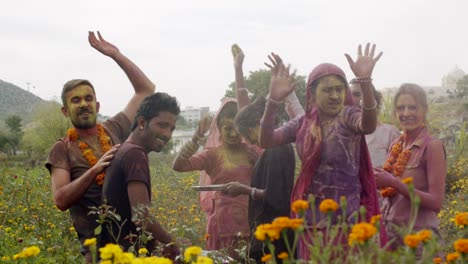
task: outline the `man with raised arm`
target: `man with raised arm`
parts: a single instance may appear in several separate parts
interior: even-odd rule
[[[154,93],[156,87],[139,68],[133,62],[120,52],[118,48],[104,39],[98,31],[97,38],[94,32],[89,32],[88,39],[91,46],[104,55],[113,59],[126,74],[136,91],[122,111],[103,123],[97,123],[97,115],[100,105],[96,98],[96,94],[93,85],[86,79],[74,79],[65,83],[61,95],[63,105],[62,112],[71,122],[73,126],[64,138],[59,139],[52,147],[46,165],[51,175],[51,186],[55,205],[62,211],[69,209],[73,224],[81,244],[88,238],[94,237],[94,230],[97,224],[95,215],[88,215],[91,207],[101,205],[101,190],[105,175],[104,170],[109,164],[120,143],[124,141],[130,134],[131,123],[134,119],[137,109],[145,97]],[[81,252],[89,263],[91,260],[91,254],[86,248],[82,246]]]

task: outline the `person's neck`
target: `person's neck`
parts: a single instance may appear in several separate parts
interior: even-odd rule
[[[230,144],[224,143],[223,146],[226,150],[235,152],[236,151],[240,150],[242,146],[242,143],[236,144]]]
[[[404,139],[405,146],[410,146],[415,140],[420,133],[425,127],[425,125],[422,125],[410,131],[405,131],[404,134],[405,134]]]
[[[98,126],[95,126],[91,128],[78,128],[74,127],[80,137],[85,138],[93,136],[96,136],[98,134],[97,127]]]
[[[141,136],[139,136],[137,132],[132,132],[129,136],[125,142],[127,142],[138,146],[144,149],[147,154],[150,153],[148,152],[150,151],[145,148],[146,144],[144,144],[144,141]]]

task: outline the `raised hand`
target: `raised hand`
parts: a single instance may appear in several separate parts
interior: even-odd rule
[[[242,68],[243,63],[245,55],[244,54],[242,50],[237,44],[233,44],[231,48],[231,50],[234,60],[234,64],[235,68]]]
[[[196,134],[199,137],[203,137],[205,133],[209,130],[212,119],[212,117],[208,115],[207,115],[200,120],[198,124],[198,128]]]
[[[291,77],[289,73],[290,69],[290,66],[285,66],[280,56],[272,52],[271,55],[268,55],[268,58],[272,64],[266,63],[265,64],[271,71],[271,77],[270,81],[269,94],[270,98],[276,101],[282,101],[289,94],[294,90],[296,84],[293,81],[292,75]]]
[[[98,39],[93,31],[89,31],[88,40],[91,46],[103,54],[107,56],[112,57],[120,52],[118,48],[114,45],[106,41],[102,36],[99,31],[97,32],[98,36]]]
[[[374,43],[369,51],[370,43],[367,43],[365,49],[364,54],[362,54],[362,48],[360,44],[358,47],[358,54],[355,62],[349,54],[345,54],[351,69],[356,77],[371,77],[375,64],[379,60],[383,53],[381,52],[374,58],[375,49],[376,47]]]

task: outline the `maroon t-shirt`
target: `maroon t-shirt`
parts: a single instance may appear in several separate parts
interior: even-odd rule
[[[106,170],[106,177],[104,182],[102,196],[103,202],[115,209],[117,214],[121,217],[120,228],[116,223],[112,222],[112,229],[108,228],[111,226],[104,225],[101,233],[99,237],[99,246],[102,247],[109,243],[117,243],[122,246],[126,250],[133,245],[130,234],[139,235],[135,225],[132,221],[132,212],[129,199],[127,186],[129,182],[136,181],[144,183],[147,188],[148,195],[151,201],[151,183],[148,157],[144,149],[139,146],[126,141],[119,148],[115,154],[110,166]],[[120,233],[119,241],[115,241],[113,238],[117,237]],[[154,246],[152,244],[147,246],[148,250]],[[139,246],[135,245],[137,251]]]
[[[91,166],[84,157],[79,147],[77,142],[72,142],[66,137],[58,140],[53,146],[49,154],[47,161],[45,165],[51,173],[52,167],[59,168],[66,170],[70,173],[71,181],[75,180],[86,172]],[[97,226],[96,217],[88,214],[92,206],[98,207],[101,203],[101,187],[93,182],[80,200],[69,209],[73,224],[82,245],[85,239],[95,237],[94,230]],[[115,116],[108,120],[102,123],[102,125],[107,133],[111,138],[111,144],[113,145],[122,143],[130,134],[131,123],[125,114],[121,112]],[[93,152],[98,159],[103,155],[102,151],[93,149]],[[82,252],[87,249],[82,248]]]

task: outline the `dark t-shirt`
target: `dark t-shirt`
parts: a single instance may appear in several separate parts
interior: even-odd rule
[[[259,199],[255,200],[249,199],[249,225],[253,234],[257,226],[265,223],[269,223],[277,217],[284,216],[290,216],[290,198],[294,182],[295,164],[295,157],[293,147],[289,144],[285,144],[266,149],[261,157],[257,162],[255,166],[255,171],[252,178],[251,186],[256,188],[265,190],[265,195],[264,199]],[[258,260],[263,256],[262,250],[263,246],[262,242],[252,238],[251,249],[251,256]],[[282,243],[281,241],[275,244],[276,249],[275,252],[280,253],[280,249],[286,249]]]
[[[66,137],[57,141],[53,146],[51,150],[46,164],[45,165],[51,173],[52,167],[59,168],[66,170],[70,173],[71,181],[75,180],[86,172],[90,167],[89,163],[84,157],[79,147],[77,142],[72,142]],[[81,244],[88,238],[95,237],[94,230],[97,226],[96,215],[88,215],[90,206],[94,206],[98,207],[101,203],[101,187],[93,183],[78,202],[70,207],[69,211],[76,231]],[[124,113],[120,113],[101,124],[110,137],[112,145],[119,144],[123,142],[130,134],[130,122]],[[92,149],[98,159],[104,154],[101,150]],[[87,249],[82,248],[82,251]]]
[[[111,206],[116,209],[116,213],[121,217],[120,225],[123,224],[120,230],[120,236],[117,242],[115,239],[119,233],[119,228],[115,222],[110,225],[103,225],[98,243],[100,247],[104,246],[108,243],[117,243],[122,245],[126,251],[133,243],[136,237],[129,237],[130,234],[138,235],[136,227],[132,221],[132,213],[128,193],[127,184],[132,181],[136,181],[144,183],[147,187],[148,195],[151,201],[151,184],[148,157],[144,149],[129,142],[125,142],[118,149],[110,165],[106,170],[106,177],[104,182],[102,196],[103,202]]]

